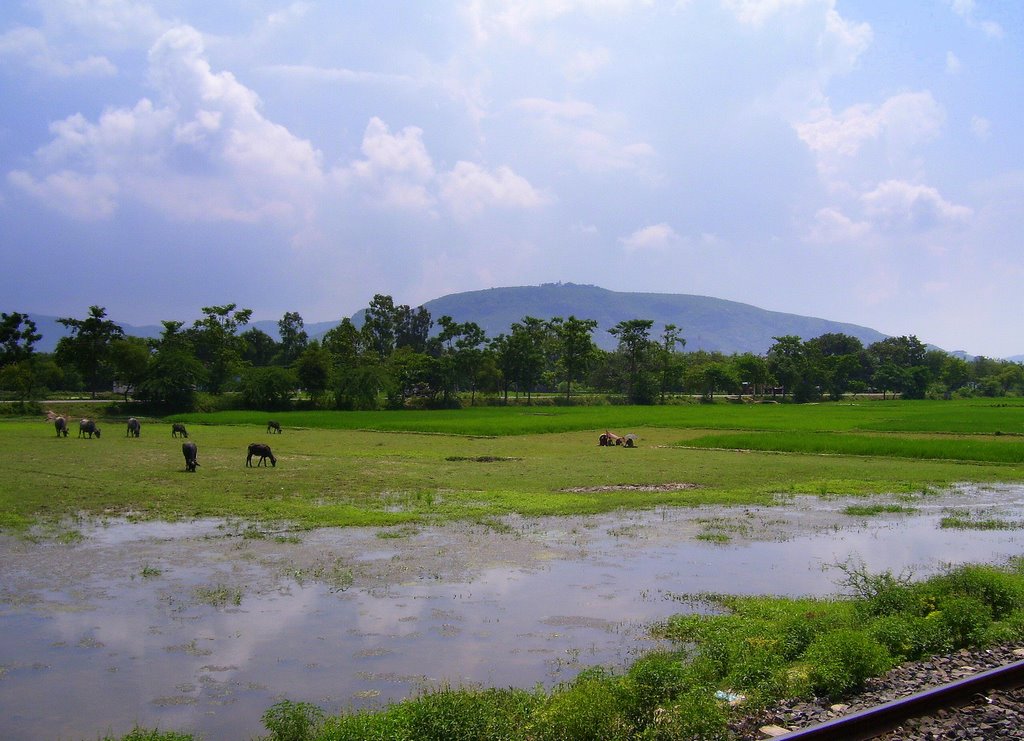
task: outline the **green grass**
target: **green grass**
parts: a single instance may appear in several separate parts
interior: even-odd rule
[[[690,404],[666,406],[484,407],[437,411],[336,412],[324,411],[273,413],[240,411],[177,415],[168,420],[200,424],[264,426],[271,415],[283,425],[285,437],[291,428],[307,428],[420,432],[480,436],[502,436],[595,430],[595,435],[608,428],[621,434],[643,427],[795,431],[942,433],[965,435],[1024,435],[1024,399],[993,400],[915,401],[850,401],[806,405],[782,404]]]
[[[848,505],[842,510],[844,514],[852,516],[872,516],[889,513],[908,513],[916,511],[915,508],[896,504],[866,504],[864,505]]]
[[[922,437],[891,434],[868,435],[848,433],[802,432],[787,432],[728,433],[707,435],[681,441],[680,445],[692,447],[787,452],[822,455],[845,455],[950,460],[1021,465],[1024,461],[1024,442],[1018,438],[999,436],[985,438],[947,435]]]
[[[185,474],[180,440],[171,439],[169,421],[147,420],[140,439],[123,438],[121,420],[100,420],[109,433],[99,440],[57,439],[50,425],[40,420],[0,420],[6,451],[5,473],[0,482],[0,527],[15,529],[87,515],[157,518],[238,517],[256,525],[286,522],[301,528],[325,526],[415,526],[452,520],[497,521],[502,515],[575,515],[660,506],[772,504],[794,494],[831,495],[900,494],[939,489],[957,482],[1007,482],[1024,480],[1024,440],[1014,434],[981,434],[981,429],[1010,431],[1024,415],[1024,404],[969,402],[875,402],[809,405],[756,404],[686,405],[667,407],[589,407],[483,408],[430,412],[298,412],[275,414],[286,430],[280,435],[265,435],[267,414],[246,411],[183,416],[199,449],[199,471]],[[270,442],[279,461],[277,468],[245,468],[246,445],[255,441]],[[637,449],[600,448],[596,438],[605,428],[640,436]],[[669,491],[638,491],[625,485],[685,483],[693,487]],[[882,428],[906,429],[902,432],[865,432]]]

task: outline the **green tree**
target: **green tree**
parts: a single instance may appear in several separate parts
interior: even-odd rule
[[[335,367],[354,367],[365,350],[364,337],[349,318],[344,318],[338,325],[325,333],[321,344],[331,354]]]
[[[106,319],[105,308],[93,305],[89,307],[89,314],[85,319],[67,318],[59,318],[58,322],[70,330],[70,336],[61,338],[57,343],[56,354],[59,362],[68,362],[75,366],[86,380],[89,389],[94,399],[101,382],[112,381],[109,360],[112,341],[124,336],[122,328],[111,320]]]
[[[206,368],[207,382],[210,393],[220,394],[233,375],[237,373],[241,365],[245,348],[244,341],[238,334],[240,328],[248,324],[252,313],[252,309],[236,309],[236,304],[232,303],[227,305],[202,307],[204,318],[196,321],[190,331],[197,356]]]
[[[244,344],[244,349],[242,353],[242,360],[251,366],[260,367],[271,365],[279,353],[279,344],[267,333],[255,327],[251,327],[239,335]]]
[[[137,389],[137,396],[168,410],[189,410],[194,407],[195,390],[206,382],[206,370],[193,351],[189,334],[182,331],[183,322],[178,321],[162,321],[164,328],[160,338],[154,343],[155,349],[146,376]]]
[[[417,353],[422,353],[426,352],[430,333],[433,323],[429,312],[425,307],[421,306],[414,310],[406,305],[401,305],[395,308],[395,342],[396,348],[408,348]]]
[[[288,366],[295,362],[307,347],[309,340],[308,335],[304,329],[304,322],[299,312],[286,312],[278,323],[280,340],[279,347],[279,354],[276,360],[278,364]]]
[[[248,407],[256,409],[278,409],[285,408],[288,404],[296,386],[296,378],[293,371],[277,366],[270,366],[261,368],[247,368],[241,373],[240,384],[243,400]]]
[[[677,345],[681,348],[685,346],[686,341],[681,335],[681,330],[674,324],[665,324],[661,338],[661,344],[659,358],[661,368],[660,379],[660,402],[664,403],[667,391],[674,385],[678,384],[683,369],[681,364],[677,362]]]
[[[526,316],[521,321],[512,324],[509,340],[514,378],[518,388],[526,391],[528,403],[530,403],[533,392],[541,382],[546,367],[550,330],[548,323],[538,318]]]
[[[556,364],[557,374],[565,382],[566,400],[570,400],[572,383],[586,377],[595,355],[596,346],[591,336],[597,325],[597,320],[579,319],[571,315],[563,321],[560,317],[553,318],[549,323],[555,339],[557,356]]]
[[[771,378],[767,359],[749,352],[734,356],[733,365],[740,378],[741,383],[747,383],[751,385],[751,390],[755,396],[763,393]]]
[[[393,352],[395,348],[396,332],[396,311],[392,297],[388,295],[376,294],[366,309],[364,323],[361,330],[366,347],[371,351],[375,353],[379,362],[384,362]]]
[[[306,347],[295,363],[295,372],[300,385],[315,398],[324,392],[330,385],[332,369],[332,360],[331,355],[318,341],[313,340]]]
[[[116,379],[123,389],[124,399],[127,403],[130,394],[137,389],[144,380],[149,370],[151,358],[150,342],[138,337],[125,336],[112,341],[110,349],[110,361],[114,371]]]
[[[653,390],[651,361],[658,349],[657,343],[653,343],[648,336],[653,325],[653,320],[633,319],[620,322],[608,331],[619,340],[616,352],[624,365],[624,392],[631,403],[648,404],[653,401]]]
[[[716,390],[728,393],[737,389],[740,385],[740,380],[733,366],[726,362],[711,362],[701,367],[700,380],[702,387],[702,395],[709,400],[713,398]]]
[[[10,314],[0,312],[0,366],[18,363],[30,357],[34,351],[34,345],[43,337],[36,332],[37,327],[34,321],[26,314],[14,312]]]

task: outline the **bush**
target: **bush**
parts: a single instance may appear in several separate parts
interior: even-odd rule
[[[885,648],[862,631],[846,629],[819,636],[808,648],[804,658],[811,665],[810,678],[815,692],[836,699],[852,691],[860,689],[868,678],[880,674],[893,666],[894,662]]]
[[[982,645],[989,627],[992,622],[992,612],[990,607],[980,599],[970,596],[949,596],[941,602],[938,617],[944,632],[949,638],[953,648]]]
[[[669,703],[685,691],[691,678],[683,664],[682,656],[677,653],[659,651],[648,654],[637,660],[629,669],[623,681],[624,709],[635,724],[646,725],[658,706]]]
[[[696,688],[686,692],[668,706],[655,710],[651,722],[635,737],[644,741],[679,741],[697,739],[709,740],[729,738],[727,726],[728,716],[727,706],[722,702],[715,699],[711,690],[703,688]]]
[[[620,680],[605,674],[600,668],[582,672],[572,684],[561,686],[552,693],[545,704],[535,713],[527,736],[538,741],[613,741],[632,738],[634,729],[623,711],[620,701],[621,695]]]
[[[318,707],[309,703],[284,700],[275,704],[265,711],[262,717],[263,724],[270,732],[269,738],[273,741],[309,741],[322,723],[324,715],[323,711]]]

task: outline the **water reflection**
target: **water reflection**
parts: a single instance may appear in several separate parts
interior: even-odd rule
[[[280,697],[316,702],[329,711],[377,705],[440,682],[529,687],[564,680],[590,664],[622,665],[648,646],[643,626],[685,608],[666,595],[706,591],[800,595],[835,593],[838,574],[828,566],[855,557],[872,569],[913,570],[922,577],[949,563],[1002,561],[1021,552],[1022,532],[942,530],[937,525],[945,508],[956,506],[1020,521],[1024,507],[1024,490],[1018,488],[967,489],[914,502],[915,513],[857,519],[841,513],[846,502],[802,499],[778,508],[663,510],[580,519],[510,520],[510,532],[461,526],[402,533],[400,539],[378,530],[327,530],[286,537],[248,538],[244,525],[218,522],[128,524],[116,521],[80,527],[84,539],[72,545],[0,538],[4,566],[0,581],[0,733],[6,739],[83,738],[125,733],[134,725],[192,731],[206,738],[248,738],[261,732],[260,714]]]

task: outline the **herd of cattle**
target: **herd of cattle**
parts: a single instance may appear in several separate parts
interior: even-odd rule
[[[173,438],[180,437],[186,440],[182,444],[182,452],[185,462],[185,471],[194,473],[199,464],[197,458],[197,444],[190,439],[184,423],[172,423],[171,434]],[[268,459],[271,466],[276,467],[276,459],[269,445],[262,443],[250,443],[247,449],[246,467],[253,467],[253,458],[258,458],[255,467],[266,466]],[[82,417],[78,424],[78,437],[101,438],[101,430],[94,420]],[[47,415],[47,420],[53,422],[57,437],[69,437],[69,422],[67,417],[50,411]],[[141,437],[141,423],[134,416],[127,420],[126,437]],[[282,429],[278,422],[271,420],[267,426],[267,432],[281,433]]]

